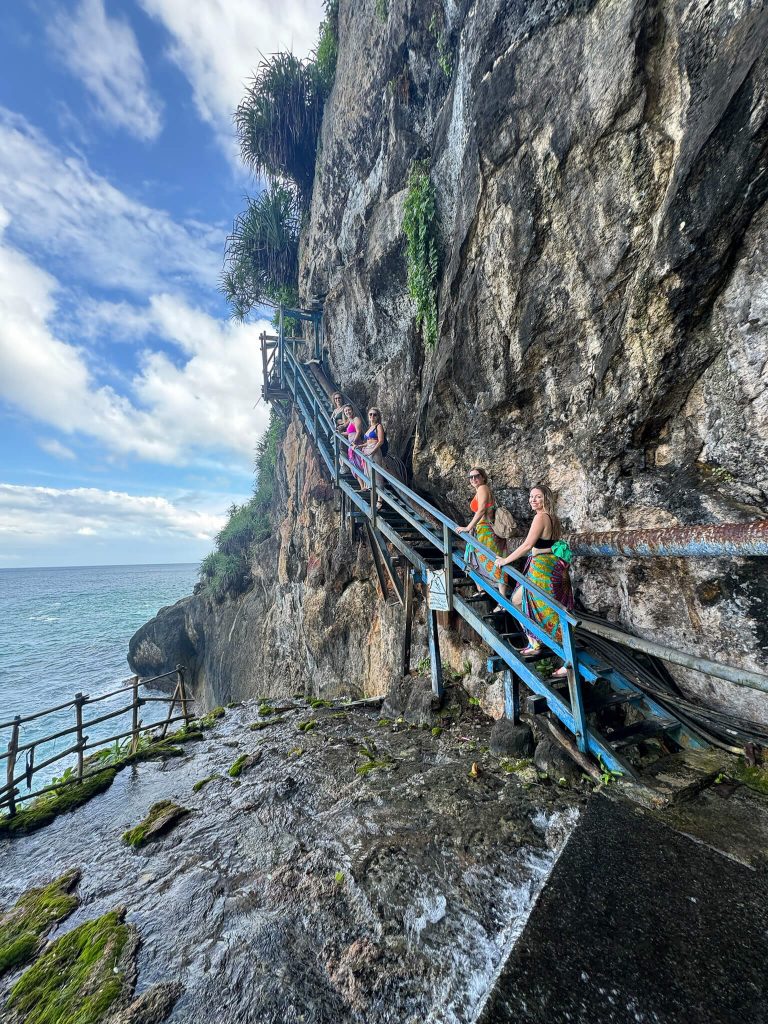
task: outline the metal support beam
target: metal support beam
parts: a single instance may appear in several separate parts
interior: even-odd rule
[[[413,571],[407,565],[404,570],[404,601],[405,623],[403,642],[402,663],[402,677],[410,675],[412,629],[414,602],[414,594]]]
[[[451,533],[446,524],[443,524],[443,542],[445,583],[447,602],[449,612],[453,610],[453,571],[452,540]]]
[[[441,700],[444,695],[444,686],[438,632],[437,613],[427,607],[428,642],[429,646],[432,686],[433,694]]]
[[[505,717],[513,722],[515,725],[520,724],[520,682],[518,677],[507,668],[504,672],[504,685]]]

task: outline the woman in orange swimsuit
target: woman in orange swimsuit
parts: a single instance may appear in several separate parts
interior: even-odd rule
[[[475,488],[475,495],[470,506],[474,516],[468,525],[456,528],[458,533],[468,533],[472,535],[499,558],[504,555],[504,542],[493,532],[492,521],[495,506],[486,471],[479,467],[473,467],[469,474],[469,481]],[[477,549],[470,540],[466,545],[464,557],[466,564],[484,578],[495,584],[500,584],[499,588],[502,595],[506,596],[507,588],[501,568],[496,565],[494,558]],[[477,593],[485,593],[479,587]]]

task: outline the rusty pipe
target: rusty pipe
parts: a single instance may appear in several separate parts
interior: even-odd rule
[[[643,530],[620,530],[601,532],[587,532],[571,534],[567,538],[574,554],[584,557],[606,556],[655,557],[756,557],[768,557],[768,519],[746,523],[688,526]]]

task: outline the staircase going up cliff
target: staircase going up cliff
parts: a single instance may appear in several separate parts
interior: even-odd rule
[[[701,784],[702,778],[716,774],[718,762],[706,753],[716,746],[738,752],[745,738],[733,729],[731,743],[721,741],[680,709],[686,704],[652,678],[646,660],[624,653],[615,657],[612,645],[599,637],[619,633],[594,618],[573,614],[510,565],[506,570],[513,581],[547,603],[558,620],[560,640],[555,639],[474,570],[464,558],[466,538],[456,533],[458,525],[385,469],[363,456],[368,494],[358,492],[344,441],[335,430],[328,399],[335,387],[323,371],[319,311],[284,310],[277,336],[262,334],[263,396],[285,417],[293,406],[340,494],[342,527],[351,532],[362,530],[369,543],[383,595],[402,603],[405,609],[406,653],[404,669],[408,670],[414,583],[427,585],[427,619],[433,692],[439,700],[444,695],[437,623],[438,608],[458,614],[491,651],[487,667],[504,675],[505,716],[517,725],[520,720],[520,682],[530,691],[527,707],[593,777],[618,778],[641,799],[664,802],[681,788]],[[698,669],[768,691],[768,677],[693,658]],[[282,325],[286,316],[314,325],[314,359],[302,362],[297,353],[308,344],[305,339],[285,337]],[[666,757],[642,776],[631,756],[651,739]],[[528,658],[518,652],[526,633],[537,637],[542,647]],[[551,659],[562,659],[567,669],[567,678],[552,675]],[[488,595],[487,611],[469,597],[477,587]],[[496,557],[476,539],[471,541],[478,551]]]

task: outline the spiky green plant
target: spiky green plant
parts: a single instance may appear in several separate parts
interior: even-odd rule
[[[262,60],[234,116],[243,161],[255,175],[273,182],[286,181],[293,182],[303,203],[308,204],[312,191],[318,136],[327,89],[314,60],[303,60],[288,52],[280,52]]]
[[[234,319],[244,320],[254,306],[265,304],[278,304],[292,298],[296,292],[298,277],[298,260],[300,209],[295,192],[281,184],[275,184],[255,199],[246,197],[246,208],[235,220],[232,232],[227,239],[225,253],[225,269],[222,280],[222,289],[230,305]]]

